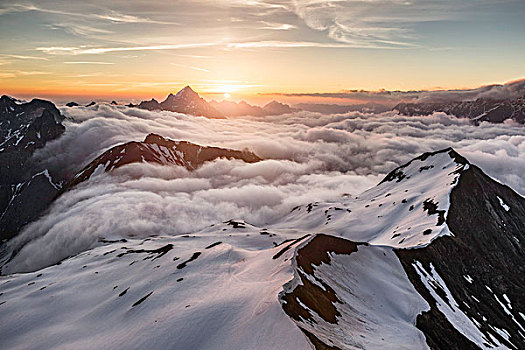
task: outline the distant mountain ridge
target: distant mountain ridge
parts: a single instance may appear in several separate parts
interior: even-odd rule
[[[509,118],[521,124],[525,124],[525,96],[520,98],[499,100],[482,98],[471,101],[445,102],[400,103],[392,109],[402,114],[410,116],[423,115],[429,115],[435,112],[441,112],[461,118],[467,118],[471,120],[475,123],[485,121],[493,123],[501,123]]]
[[[162,110],[198,116],[202,116],[210,118],[224,118],[224,115],[213,107],[207,101],[202,98],[190,87],[186,86],[176,94],[169,94],[165,100],[160,103],[154,99],[147,101],[142,101],[138,106],[138,108],[149,110]]]
[[[214,100],[209,103],[226,116],[234,117],[239,116],[266,116],[287,114],[299,111],[301,109],[294,108],[286,104],[281,103],[277,101],[271,101],[262,107],[251,105],[244,101],[237,102],[227,101],[221,101],[219,102]]]
[[[226,100],[220,101],[213,100],[209,102],[202,98],[189,85],[175,94],[170,93],[164,101],[160,102],[153,98],[139,103],[138,105],[128,104],[127,107],[133,107],[153,111],[169,111],[210,118],[217,118],[251,116],[258,117],[287,114],[302,111],[306,111],[324,114],[342,114],[351,112],[372,113],[383,113],[391,110],[407,116],[426,116],[438,111],[460,118],[470,119],[475,124],[485,121],[493,123],[501,123],[508,119],[513,120],[521,124],[525,124],[525,96],[519,98],[505,99],[481,98],[474,100],[447,100],[447,96],[436,94],[436,100],[428,102],[402,102],[391,108],[392,104],[388,105],[373,102],[347,105],[314,103],[299,103],[293,106],[273,100],[262,107],[250,104],[244,101],[236,102]],[[80,106],[74,102],[70,102],[65,106],[72,107]],[[94,106],[96,102],[92,102],[85,107]],[[118,105],[113,100],[110,105]]]
[[[257,116],[280,115],[297,111],[299,110],[288,105],[275,101],[271,102],[262,107],[251,105],[244,101],[237,102],[227,101],[214,101],[208,102],[199,96],[190,86],[186,86],[176,94],[169,94],[165,100],[159,103],[156,99],[152,98],[151,100],[141,102],[137,107],[143,109],[152,111],[157,110],[163,110],[198,116],[202,116],[210,118],[223,118],[227,116],[231,117],[246,116]]]

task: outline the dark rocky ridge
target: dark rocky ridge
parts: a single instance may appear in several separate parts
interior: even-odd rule
[[[158,101],[153,98],[151,100],[147,101],[141,101],[137,107],[141,109],[149,110],[152,111],[156,110],[160,110],[162,109]]]
[[[0,164],[3,164],[0,168],[0,239],[4,240],[14,236],[24,224],[33,220],[49,205],[58,191],[58,180],[52,180],[51,175],[47,169],[42,169],[33,161],[32,156],[36,150],[43,147],[46,143],[59,137],[66,130],[61,122],[65,119],[51,102],[35,99],[27,103],[17,103],[14,99],[3,95],[0,99]]]
[[[512,312],[516,320],[523,322],[517,310],[525,311],[525,301],[522,294],[525,283],[525,255],[523,249],[525,238],[525,199],[507,186],[500,184],[483,173],[478,167],[470,165],[469,169],[462,173],[457,184],[451,192],[451,204],[446,221],[454,236],[440,237],[423,249],[397,250],[397,254],[412,282],[418,291],[431,305],[432,309],[418,317],[417,326],[425,333],[429,347],[437,349],[464,349],[477,348],[472,342],[457,333],[436,307],[434,300],[423,284],[413,264],[418,260],[428,272],[431,264],[444,281],[462,311],[481,325],[480,330],[489,338],[494,337],[510,348],[525,348],[524,332],[504,310],[496,299],[495,295],[505,304],[504,293],[512,303]],[[490,326],[508,330],[510,334],[510,341],[514,347]],[[507,211],[500,203],[498,197],[511,209]],[[471,284],[465,276],[473,278]]]
[[[313,310],[322,318],[326,321],[332,323],[337,323],[336,317],[341,316],[334,304],[340,301],[336,295],[334,290],[323,281],[317,278],[314,274],[314,267],[320,265],[321,263],[330,264],[330,254],[350,254],[357,251],[358,244],[344,239],[328,235],[319,234],[315,236],[303,246],[298,248],[296,254],[297,272],[301,282],[293,290],[282,294],[281,299],[282,306],[286,314],[297,321],[302,322],[309,320],[315,322],[309,310]],[[306,276],[306,274],[317,280],[317,284],[312,283]],[[306,305],[308,309],[301,306]],[[318,284],[323,285],[322,289]]]
[[[348,255],[358,250],[358,246],[363,243],[357,243],[338,237],[322,234],[317,234],[296,250],[295,258],[296,266],[295,270],[300,282],[293,288],[280,294],[281,305],[286,314],[291,317],[317,350],[340,350],[339,347],[326,344],[331,343],[330,339],[322,339],[306,329],[307,324],[317,324],[311,312],[314,312],[325,321],[331,324],[335,324],[341,315],[337,308],[341,301],[333,289],[324,281],[314,274],[314,269],[323,263],[330,266],[332,254],[344,254]],[[315,279],[315,283],[310,280]]]
[[[249,163],[257,162],[262,160],[252,152],[245,150],[241,151],[215,147],[201,146],[185,141],[175,141],[168,139],[156,134],[149,134],[142,143],[134,141],[115,146],[105,152],[92,161],[77,174],[74,179],[65,186],[64,190],[68,189],[90,178],[100,166],[102,170],[108,172],[114,169],[130,163],[147,162],[165,165],[179,165],[184,167],[189,170],[194,170],[200,166],[205,162],[214,160],[218,158],[239,159]]]
[[[441,112],[461,118],[467,118],[472,120],[476,123],[487,121],[493,123],[501,123],[507,119],[511,119],[521,124],[525,124],[525,97],[514,99],[497,100],[489,99],[477,99],[473,101],[445,102],[402,103],[395,106],[392,110],[396,110],[401,114],[410,116],[421,115],[429,115],[435,112]]]

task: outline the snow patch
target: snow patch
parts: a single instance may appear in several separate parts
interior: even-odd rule
[[[435,300],[438,308],[452,325],[458,331],[482,349],[492,349],[494,348],[503,349],[507,348],[489,333],[490,339],[478,329],[478,326],[462,311],[445,283],[432,264],[430,264],[430,272],[425,269],[421,262],[417,261],[412,264],[419,276],[422,282]],[[438,287],[445,295],[445,301],[437,291]]]
[[[509,211],[510,209],[510,208],[503,200],[503,199],[498,196],[497,197],[498,199],[500,204],[504,209],[505,211]]]

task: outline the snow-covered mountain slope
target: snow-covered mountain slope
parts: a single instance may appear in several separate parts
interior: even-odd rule
[[[449,207],[449,195],[462,173],[470,167],[469,163],[452,149],[447,149],[442,151],[424,154],[391,172],[379,185],[354,198],[348,198],[336,203],[312,203],[295,208],[282,222],[283,227],[289,225],[314,231],[347,237],[356,241],[402,248],[426,246],[437,237],[450,234],[445,220]]]
[[[525,347],[525,308],[522,292],[525,285],[523,260],[525,199],[509,188],[496,182],[451,149],[425,154],[394,170],[377,186],[356,197],[347,197],[332,203],[313,203],[298,207],[274,223],[259,227],[241,220],[231,220],[180,236],[152,237],[142,240],[131,237],[101,237],[99,246],[41,270],[23,274],[16,271],[28,271],[40,257],[21,252],[4,265],[0,279],[0,338],[8,348],[119,348],[232,349],[477,349],[520,349]]]
[[[134,141],[115,146],[108,150],[92,161],[79,172],[65,187],[66,189],[86,180],[101,171],[108,172],[114,169],[131,163],[144,162],[154,163],[162,165],[177,165],[182,166],[189,170],[194,170],[200,166],[205,162],[214,160],[220,158],[235,159],[239,159],[249,163],[260,161],[261,159],[253,153],[246,150],[241,151],[222,148],[197,145],[186,141],[174,141],[155,134],[148,134],[142,143]]]
[[[402,266],[390,247],[376,246],[352,242],[345,239],[327,235],[319,234],[298,248],[293,262],[295,275],[293,280],[285,286],[280,298],[284,310],[297,324],[317,348],[342,349],[383,349],[387,346],[393,349],[427,349],[424,334],[414,326],[418,314],[429,309],[427,303],[410,284]]]
[[[48,170],[40,168],[32,159],[33,153],[38,149],[44,147],[46,143],[59,137],[66,130],[62,123],[64,118],[59,111],[51,102],[35,99],[27,103],[19,103],[14,99],[3,95],[0,99],[0,240],[13,237],[25,223],[35,219],[47,206],[52,201],[58,190],[59,179],[52,179]]]
[[[289,260],[294,250],[289,250],[278,259],[271,259],[281,248],[262,250],[247,250],[219,241],[224,238],[220,235],[213,237],[158,237],[154,239],[118,242],[83,253],[60,264],[34,273],[1,277],[0,333],[3,348],[46,349],[228,349],[309,349],[308,343],[300,331],[283,312],[276,298],[291,274]]]
[[[525,306],[521,295],[525,282],[523,243],[525,239],[524,229],[525,199],[509,188],[496,182],[452,150],[426,154],[391,172],[377,187],[339,205],[315,203],[297,209],[291,215],[296,226],[302,224],[314,230],[340,236],[370,245],[357,244],[350,241],[318,245],[317,249],[310,248],[318,257],[323,251],[332,252],[305,268],[302,248],[296,252],[296,276],[281,298],[286,311],[292,295],[297,303],[289,314],[302,317],[295,320],[319,348],[350,349],[358,348],[371,349],[385,348],[386,344],[397,344],[396,334],[409,341],[394,348],[421,348],[413,329],[389,331],[388,327],[403,321],[406,326],[418,314],[416,327],[425,334],[426,344],[435,349],[519,349],[525,347]],[[411,282],[400,289],[405,293],[415,288],[420,295],[409,303],[415,308],[408,311],[402,304],[406,297],[397,287],[401,281],[407,281],[407,275]],[[369,203],[376,203],[377,212],[372,215],[363,208],[371,208]],[[322,316],[329,308],[337,317],[330,319]],[[329,291],[331,303],[319,302]],[[403,313],[392,316],[385,305]],[[402,198],[401,211],[394,207],[399,205],[399,193]],[[385,292],[390,299],[382,303],[376,301],[385,300]],[[344,245],[352,248],[341,252]]]

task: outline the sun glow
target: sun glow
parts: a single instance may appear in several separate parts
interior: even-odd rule
[[[221,85],[223,86],[218,86],[218,90],[225,93],[225,94],[229,94],[230,93],[240,89],[242,86],[241,87],[234,85]]]
[[[231,97],[230,93],[224,93],[224,98],[229,99]]]

